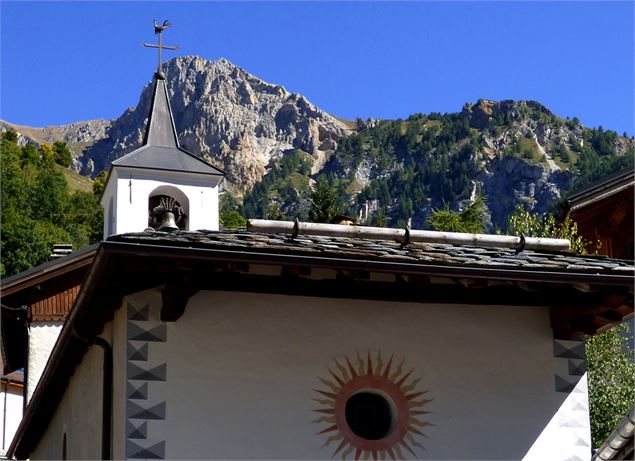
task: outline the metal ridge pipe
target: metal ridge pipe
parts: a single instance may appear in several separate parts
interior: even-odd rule
[[[413,242],[439,243],[497,248],[517,248],[535,250],[568,251],[571,246],[569,239],[542,238],[509,236],[486,234],[464,233],[390,228],[363,226],[299,222],[250,219],[247,223],[247,230],[268,233],[291,233],[297,235],[306,235],[344,237],[353,237],[380,240],[389,240],[408,243]]]

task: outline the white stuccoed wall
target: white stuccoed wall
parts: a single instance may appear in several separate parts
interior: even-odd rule
[[[31,322],[29,333],[29,356],[27,384],[27,402],[31,399],[53,348],[61,330],[63,322],[58,321],[38,322]]]
[[[222,292],[200,292],[192,298],[184,314],[177,322],[166,324],[167,340],[149,343],[148,361],[134,363],[152,370],[165,364],[167,368],[166,380],[148,382],[146,401],[129,401],[149,408],[166,403],[165,418],[145,422],[146,438],[127,441],[151,450],[164,450],[166,459],[329,459],[336,446],[323,447],[326,438],[315,434],[325,426],[311,422],[315,417],[315,389],[323,387],[318,379],[328,377],[326,366],[333,366],[333,359],[372,351],[403,358],[421,380],[419,388],[428,390],[433,401],[424,409],[433,412],[424,418],[435,425],[424,429],[429,438],[418,439],[427,448],[416,455],[430,459],[522,459],[567,396],[554,391],[552,335],[547,308],[525,307],[431,305]],[[131,322],[149,329],[160,327],[158,296],[141,295],[128,298],[137,307],[150,303],[150,319],[145,322]],[[128,420],[140,425],[141,420]]]
[[[316,434],[326,426],[315,422],[316,388],[325,388],[320,378],[330,379],[326,368],[347,356],[353,360],[356,352],[381,351],[385,362],[391,353],[422,379],[415,390],[427,390],[426,398],[434,399],[423,409],[432,412],[422,418],[435,426],[423,428],[428,438],[418,438],[426,450],[415,449],[418,459],[520,459],[541,444],[539,436],[559,409],[567,408],[567,394],[554,392],[553,350],[548,308],[419,304],[223,292],[200,292],[191,299],[183,316],[175,323],[160,322],[161,296],[155,289],[127,297],[101,335],[112,342],[114,355],[113,458],[147,458],[159,454],[166,459],[330,459],[337,444],[324,445],[327,437]],[[67,433],[68,459],[97,459],[100,455],[102,363],[102,350],[92,345],[70,380],[68,388],[32,459],[59,459],[63,434]]]
[[[120,168],[114,168],[102,200],[105,218],[104,229],[104,236],[134,232],[141,232],[148,227],[148,200],[151,193],[160,186],[172,186],[181,191],[188,199],[188,230],[219,230],[219,219],[218,184],[220,177],[205,175],[197,175],[180,172],[144,172],[140,170]],[[111,197],[113,210],[109,211]]]
[[[62,459],[62,449],[64,434],[66,434],[67,458],[72,459],[96,460],[101,459],[101,445],[103,370],[103,353],[101,348],[96,346],[90,346],[82,361],[77,367],[67,386],[66,391],[36,449],[31,454],[30,458],[43,460]],[[104,333],[107,338],[111,326],[107,324]]]
[[[4,415],[0,421],[0,456],[4,456],[11,442],[17,428],[22,418],[23,408],[23,398],[22,394],[23,390],[22,386],[4,382],[0,384],[0,411]]]

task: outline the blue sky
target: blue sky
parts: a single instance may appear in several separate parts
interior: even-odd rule
[[[155,41],[151,20],[169,19],[174,26],[164,34],[165,43],[181,46],[180,55],[197,55],[214,60],[224,57],[257,76],[300,93],[321,108],[337,116],[350,119],[358,117],[404,118],[413,113],[459,112],[464,104],[479,99],[531,99],[540,101],[559,116],[577,117],[585,124],[634,134],[634,2],[423,2],[265,2],[14,2],[0,1],[1,27],[0,118],[14,123],[35,126],[63,124],[95,118],[115,119],[128,107],[136,105],[142,88],[151,78],[156,62],[155,52],[141,47],[140,43]]]

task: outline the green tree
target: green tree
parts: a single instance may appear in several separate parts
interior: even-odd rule
[[[108,173],[104,170],[98,174],[95,178],[93,182],[92,191],[94,195],[100,198],[106,186],[106,182],[108,177]]]
[[[309,215],[312,222],[321,223],[330,223],[331,221],[339,212],[336,206],[336,199],[335,194],[328,181],[323,175],[317,178],[315,189],[311,197],[311,207]]]
[[[24,167],[27,165],[38,165],[40,160],[40,156],[35,146],[31,144],[27,144],[22,147],[21,152],[21,156],[22,166]]]
[[[269,210],[267,217],[267,219],[274,220],[281,220],[279,221],[285,220],[285,215],[281,212],[280,207],[277,203],[274,203]]]
[[[2,224],[2,232],[0,236],[0,249],[2,261],[0,268],[0,276],[11,275],[47,261],[50,257],[53,243],[72,243],[75,250],[100,240],[102,232],[102,210],[95,195],[88,192],[76,192],[71,194],[63,175],[58,171],[54,160],[55,147],[43,143],[38,153],[33,146],[27,145],[20,148],[17,144],[17,137],[8,132],[3,134],[0,140],[0,220]]]
[[[3,226],[2,237],[2,277],[20,272],[47,261],[50,257],[53,244],[59,243],[70,242],[71,238],[70,234],[60,227],[48,222],[33,220],[26,218],[20,222]]]
[[[17,143],[18,137],[18,133],[15,131],[10,129],[2,133],[2,138],[8,141],[13,143]]]
[[[53,145],[53,149],[54,159],[56,163],[66,168],[70,166],[72,162],[72,156],[65,142],[55,141]]]
[[[31,198],[35,205],[33,208],[33,218],[48,221],[58,225],[66,223],[66,215],[70,207],[70,197],[67,184],[62,173],[53,169],[45,168],[40,171],[33,188]]]
[[[571,244],[571,251],[582,254],[598,252],[601,243],[588,241],[578,234],[578,229],[577,224],[569,218],[565,219],[564,222],[558,222],[552,214],[541,215],[527,211],[520,205],[510,216],[508,226],[508,234],[521,235],[543,238],[553,238],[568,239]]]
[[[632,347],[633,341],[633,333],[626,322],[606,331],[598,334],[588,339],[586,346],[586,355],[588,375],[589,408],[590,412],[592,441],[594,447],[598,448],[607,438],[632,407],[635,401],[635,352]]]
[[[100,197],[91,192],[81,191],[75,191],[70,197],[70,201],[73,205],[69,209],[66,216],[66,229],[71,235],[74,248],[80,248],[101,240],[103,236],[103,209],[98,201]]]
[[[481,197],[477,197],[472,203],[461,212],[451,211],[448,205],[445,209],[433,211],[428,219],[428,223],[437,231],[475,233],[480,233],[484,231],[485,227],[484,218],[486,210],[485,200]]]
[[[246,227],[247,222],[245,218],[237,211],[233,210],[226,210],[221,213],[220,217],[220,221],[221,225],[227,228],[242,228]]]

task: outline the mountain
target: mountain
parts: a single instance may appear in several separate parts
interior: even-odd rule
[[[312,155],[317,166],[324,161],[326,154],[337,147],[337,139],[350,131],[343,123],[317,108],[301,95],[289,92],[281,86],[268,83],[223,59],[211,61],[196,57],[179,57],[166,62],[164,66],[171,102],[181,146],[192,153],[201,153],[204,158],[227,172],[229,181],[242,187],[250,188],[261,179],[270,161],[298,148]],[[150,83],[143,89],[137,106],[128,110],[107,128],[107,137],[98,141],[84,152],[81,158],[83,174],[95,175],[108,166],[110,162],[135,149],[141,145],[149,111],[152,89]]]
[[[377,221],[377,216],[385,216],[392,225],[404,225],[410,218],[415,228],[425,228],[427,218],[434,209],[445,208],[460,209],[479,195],[485,197],[489,213],[489,230],[505,229],[509,216],[518,205],[539,213],[549,212],[570,189],[622,168],[632,167],[635,145],[633,139],[618,136],[616,132],[583,127],[577,119],[567,120],[558,117],[541,104],[533,101],[495,101],[481,100],[476,103],[466,104],[461,112],[450,114],[418,114],[400,121],[376,121],[340,142],[339,148],[323,169],[340,190],[339,195],[348,194],[349,212],[358,214],[367,221]]]
[[[236,209],[248,217],[279,217],[307,219],[314,181],[323,176],[336,194],[340,211],[358,217],[367,224],[405,225],[409,220],[415,228],[425,228],[431,211],[442,208],[461,209],[478,195],[486,197],[489,230],[505,228],[509,214],[520,204],[536,212],[550,211],[570,189],[594,178],[633,165],[634,141],[609,130],[585,128],[576,120],[561,119],[537,101],[480,101],[466,104],[460,112],[448,114],[415,114],[404,120],[358,120],[354,123],[340,120],[315,107],[304,96],[286,91],[282,86],[268,83],[223,59],[211,61],[198,57],[178,57],[163,64],[181,146],[228,172],[222,208]],[[150,103],[151,83],[141,91],[138,104],[113,121],[93,121],[40,129],[14,126],[22,142],[41,143],[60,139],[68,143],[75,156],[73,169],[93,177],[115,160],[141,145]]]

